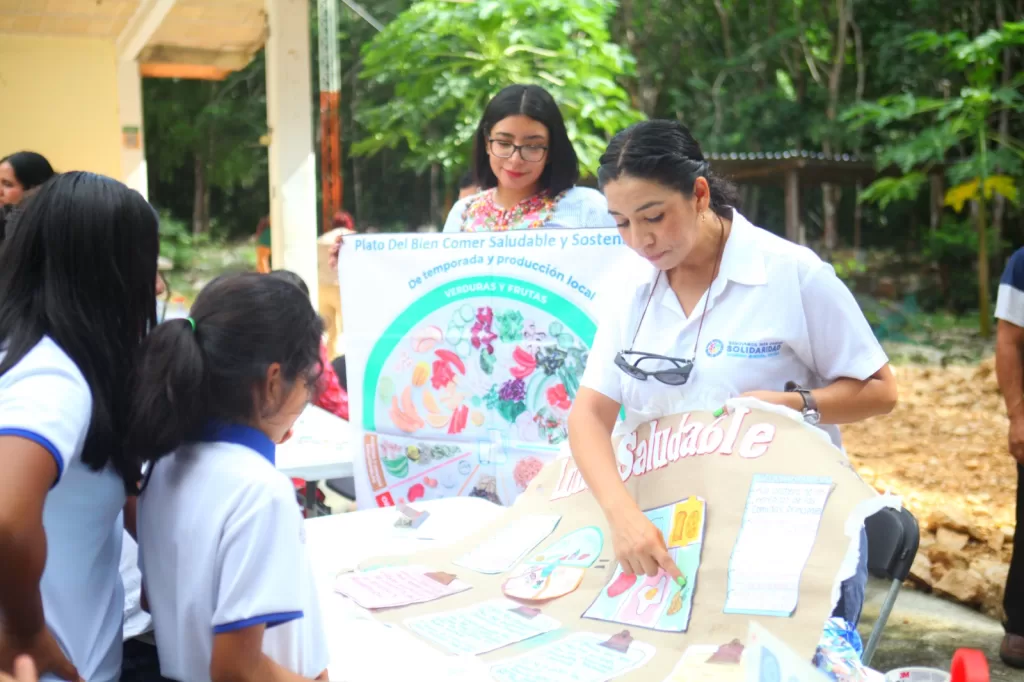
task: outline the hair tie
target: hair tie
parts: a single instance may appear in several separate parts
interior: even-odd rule
[[[194,319],[190,317],[186,317],[185,319],[191,327],[191,328],[193,332],[194,333],[196,329],[196,324]]]

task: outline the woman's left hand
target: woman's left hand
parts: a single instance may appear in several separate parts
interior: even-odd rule
[[[749,397],[757,399],[767,403],[783,406],[795,410],[800,411],[803,406],[802,399],[799,393],[793,392],[771,391],[751,391],[742,394],[740,397]]]

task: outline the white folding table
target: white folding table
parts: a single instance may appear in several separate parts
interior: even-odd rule
[[[306,480],[305,505],[308,515],[315,516],[317,483],[322,480],[353,476],[352,454],[349,446],[351,430],[349,423],[313,405],[309,405],[295,423],[291,439],[276,448],[276,465],[278,470],[293,478],[300,478]]]
[[[332,682],[377,682],[381,680],[423,679],[426,670],[432,679],[444,679],[453,682],[478,682],[488,679],[485,666],[474,658],[444,655],[399,626],[389,626],[374,620],[369,613],[334,591],[334,579],[339,572],[353,569],[360,563],[376,556],[397,555],[453,543],[475,532],[505,513],[505,508],[476,497],[453,497],[415,504],[415,509],[430,512],[430,517],[417,529],[397,529],[394,525],[400,514],[395,508],[375,509],[309,519],[305,523],[307,549],[315,572],[331,655],[329,678]]]

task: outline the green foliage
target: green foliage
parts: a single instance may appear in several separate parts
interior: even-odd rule
[[[358,121],[370,134],[352,149],[353,153],[371,156],[383,149],[406,149],[402,164],[420,173],[432,164],[439,164],[451,175],[466,168],[473,134],[487,101],[503,87],[512,83],[535,83],[549,90],[560,106],[583,169],[594,171],[609,136],[640,118],[617,79],[632,73],[634,62],[627,52],[611,41],[607,24],[617,6],[610,0],[480,0],[470,3],[421,0],[397,17],[363,49],[362,77],[373,86],[363,101]]]
[[[197,259],[197,251],[201,248],[209,245],[211,241],[209,234],[202,234],[194,235],[189,225],[185,222],[174,217],[168,211],[161,211],[160,220],[160,254],[172,261],[176,270],[187,270],[193,268]]]
[[[910,172],[900,177],[888,177],[877,180],[859,194],[858,201],[871,203],[875,203],[883,210],[895,201],[912,200],[917,196],[922,186],[929,181],[927,176],[920,172]]]

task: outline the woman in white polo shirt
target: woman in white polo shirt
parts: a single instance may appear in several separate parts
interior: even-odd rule
[[[165,321],[144,341],[132,395],[132,409],[126,439],[127,447],[151,463],[139,495],[137,515],[140,572],[154,627],[162,677],[182,681],[326,679],[328,654],[312,572],[307,559],[301,514],[290,479],[275,468],[275,444],[283,441],[310,399],[319,376],[322,323],[304,292],[284,279],[253,273],[221,276],[202,289],[187,318]]]
[[[118,570],[122,535],[119,515],[128,489],[140,479],[138,467],[121,446],[132,360],[143,336],[156,321],[157,215],[142,196],[113,179],[76,171],[56,177],[25,202],[0,252],[0,624],[0,670],[9,670],[15,654],[30,653],[45,680],[86,678],[91,682],[110,682],[119,678],[121,664],[123,592]]]
[[[841,443],[837,425],[888,413],[896,403],[897,388],[886,357],[848,289],[815,253],[752,225],[731,206],[736,205],[734,188],[711,173],[699,146],[685,127],[673,121],[652,120],[640,123],[616,135],[601,159],[599,179],[624,241],[642,258],[615,286],[625,293],[622,302],[609,304],[607,316],[601,321],[569,420],[569,435],[573,456],[610,523],[616,555],[627,572],[655,575],[660,567],[677,577],[678,571],[666,551],[664,538],[634,502],[619,476],[610,438],[621,406],[640,413],[658,409],[718,409],[728,398],[745,395],[799,410],[823,429],[838,447]],[[853,623],[859,616],[859,602],[841,614]],[[862,583],[849,594],[852,601],[863,600]],[[867,581],[864,561],[857,582]],[[799,390],[786,390],[791,381]]]

